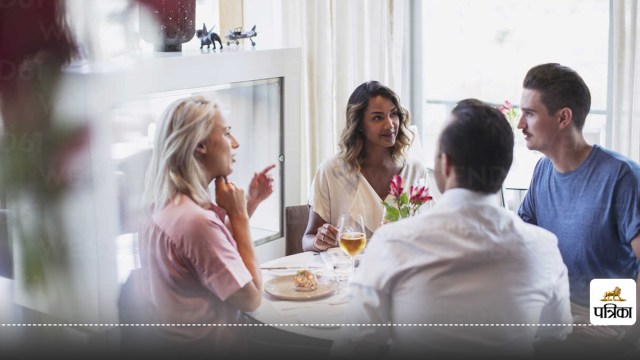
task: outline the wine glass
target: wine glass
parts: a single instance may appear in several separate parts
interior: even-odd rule
[[[388,223],[388,220],[386,219],[387,215],[387,210],[385,206],[382,206],[382,214],[380,226],[384,225]]]
[[[355,257],[365,248],[366,242],[366,235],[363,218],[361,214],[354,213],[342,214],[339,220],[339,247],[350,257],[351,263],[351,273],[353,277],[355,266]],[[347,283],[348,286],[350,284],[350,280]]]

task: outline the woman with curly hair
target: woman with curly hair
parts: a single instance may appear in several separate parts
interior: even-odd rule
[[[358,86],[351,95],[348,101],[346,113],[346,125],[342,133],[339,145],[339,153],[321,164],[315,176],[311,187],[309,220],[302,242],[304,251],[324,251],[331,247],[337,246],[338,230],[336,226],[340,215],[349,212],[362,213],[368,238],[380,225],[383,214],[382,200],[388,199],[390,180],[395,175],[400,175],[406,184],[412,184],[419,179],[427,179],[427,172],[421,161],[407,155],[406,151],[410,144],[412,134],[409,128],[410,118],[408,110],[401,105],[399,98],[394,91],[376,81],[369,81]]]

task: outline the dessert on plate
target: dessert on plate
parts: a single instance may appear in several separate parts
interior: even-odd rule
[[[294,282],[295,289],[299,291],[311,291],[317,289],[318,285],[317,279],[314,273],[307,269],[302,269],[297,271],[293,278]]]

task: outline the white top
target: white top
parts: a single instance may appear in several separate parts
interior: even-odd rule
[[[352,288],[353,297],[347,312],[347,323],[432,324],[424,327],[395,327],[383,326],[345,327],[345,337],[350,346],[338,341],[336,351],[373,349],[391,339],[391,353],[405,355],[439,353],[476,356],[497,353],[520,356],[532,354],[534,340],[541,338],[564,339],[572,330],[567,269],[562,260],[555,235],[539,227],[524,223],[517,215],[498,205],[495,197],[463,189],[453,189],[445,192],[436,206],[419,215],[383,226],[376,232],[354,276]],[[464,324],[568,324],[564,326],[537,327],[533,326],[464,326]],[[461,324],[461,326],[432,326],[435,324]]]
[[[336,155],[321,164],[312,182],[309,203],[313,210],[325,221],[337,227],[340,215],[350,212],[362,213],[364,220],[364,224],[367,230],[368,236],[376,230],[381,224],[383,213],[382,200],[361,173],[351,171],[345,162],[339,159]],[[419,159],[408,157],[399,175],[403,178],[403,186],[407,189],[419,179],[426,179],[428,184],[434,184],[429,187],[430,193],[434,193],[435,182],[428,179],[427,171]],[[386,201],[391,202],[391,197],[387,195]]]

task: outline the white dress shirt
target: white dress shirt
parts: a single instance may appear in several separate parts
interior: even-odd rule
[[[531,355],[534,341],[541,338],[564,339],[572,330],[567,271],[559,252],[556,238],[551,232],[523,222],[517,215],[498,205],[495,197],[463,189],[453,189],[445,192],[436,206],[415,217],[382,226],[375,234],[354,276],[351,290],[353,295],[347,314],[347,323],[362,324],[423,324],[423,326],[344,326],[345,341],[336,342],[334,350],[338,353],[376,349],[378,345],[389,342],[392,354],[412,355],[433,354],[477,355],[488,354]],[[489,326],[484,324],[518,324],[518,326]],[[567,326],[534,326],[540,324],[563,324]]]
[[[337,227],[340,215],[347,213],[359,213],[363,215],[365,227],[369,236],[381,225],[383,213],[382,199],[378,195],[363,175],[359,172],[354,172],[349,169],[346,164],[335,155],[321,164],[312,182],[309,203],[317,214],[325,221]],[[406,162],[399,175],[403,178],[403,187],[408,190],[418,179],[425,179],[432,193],[436,182],[429,179],[426,169],[419,159],[412,157],[407,157]],[[385,201],[391,201],[391,197],[387,195]]]

